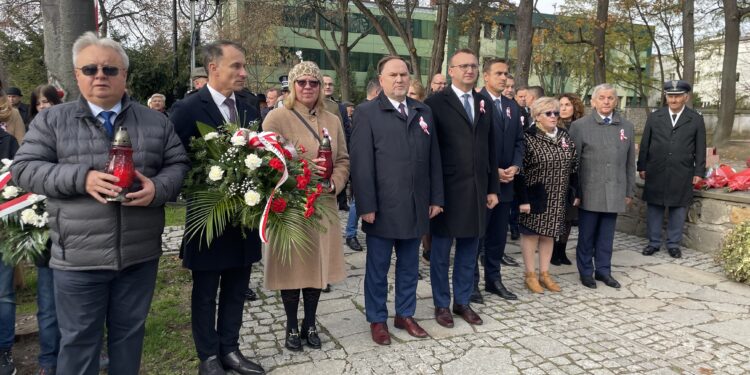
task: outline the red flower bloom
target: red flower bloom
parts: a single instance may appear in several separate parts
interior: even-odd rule
[[[290,151],[285,148],[281,148],[281,151],[283,155],[284,155],[286,159],[292,159],[292,155]]]
[[[284,169],[284,165],[282,161],[281,160],[277,158],[274,158],[269,161],[269,166],[274,169],[282,173],[283,173]]]
[[[310,180],[306,177],[302,175],[297,175],[296,178],[297,184],[297,188],[300,190],[305,190]]]
[[[305,210],[304,216],[305,218],[309,218],[315,213],[315,209],[313,205],[309,205],[311,206],[306,207],[306,212]]]
[[[274,199],[273,199],[270,207],[273,212],[277,213],[281,213],[285,211],[287,204],[287,203],[283,198],[279,197]]]
[[[299,144],[301,145],[298,145],[299,153],[302,154],[306,152],[306,150],[303,145]],[[306,166],[306,163],[305,164]]]

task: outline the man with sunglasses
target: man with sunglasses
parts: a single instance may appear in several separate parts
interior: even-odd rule
[[[261,259],[261,244],[257,230],[245,234],[238,228],[227,228],[219,237],[215,238],[210,246],[193,239],[184,238],[180,255],[183,259],[183,265],[192,271],[193,283],[191,305],[193,337],[200,362],[199,374],[223,374],[230,369],[241,374],[263,374],[264,370],[257,364],[247,360],[239,350],[239,333],[252,264]],[[249,93],[243,90],[247,76],[245,68],[245,49],[235,42],[222,40],[205,45],[203,50],[204,58],[203,64],[208,76],[208,83],[196,93],[177,103],[171,119],[180,138],[188,150],[191,137],[200,137],[195,123],[201,122],[216,128],[226,123],[233,123],[246,127],[260,116]],[[189,200],[187,208],[188,213],[194,208]],[[221,292],[217,301],[217,293],[220,286]]]
[[[431,108],[435,120],[434,129],[438,139],[442,165],[445,207],[445,211],[431,220],[432,245],[430,259],[430,273],[436,322],[442,326],[449,328],[455,326],[450,309],[451,299],[449,272],[451,248],[455,238],[456,245],[453,265],[453,312],[472,325],[482,324],[482,319],[471,308],[469,304],[474,282],[474,270],[480,238],[484,236],[487,225],[486,220],[487,209],[493,209],[498,202],[499,180],[495,150],[495,138],[492,119],[494,109],[488,98],[475,92],[474,88],[479,72],[478,60],[474,52],[468,49],[461,49],[451,57],[449,71],[452,85],[428,98],[424,102]]]
[[[59,374],[91,374],[99,372],[103,332],[106,323],[110,368],[120,374],[139,374],[146,319],[154,290],[161,248],[161,236],[164,226],[163,205],[176,197],[189,166],[188,158],[168,118],[132,100],[125,93],[129,57],[116,41],[87,32],[72,45],[75,75],[81,95],[80,100],[57,105],[37,114],[23,144],[16,155],[11,170],[17,184],[28,191],[47,196],[51,245],[51,259],[49,265],[53,269],[55,304],[61,336],[56,368]],[[117,128],[127,128],[132,143],[136,180],[122,203],[104,199],[117,196],[123,190],[116,185],[117,177],[100,171],[106,163],[114,134]]]

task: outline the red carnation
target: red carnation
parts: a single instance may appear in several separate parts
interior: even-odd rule
[[[292,155],[290,151],[285,148],[282,148],[281,151],[283,155],[284,155],[286,159],[292,159]]]
[[[306,151],[306,150],[303,145],[299,144],[301,145],[298,145],[299,152],[300,154],[304,154]]]
[[[297,184],[297,188],[300,190],[305,190],[307,185],[309,182],[309,178],[306,177],[302,175],[297,175],[296,178]]]
[[[274,199],[273,199],[271,203],[271,210],[276,213],[281,213],[285,211],[287,204],[287,203],[283,198],[279,197]]]
[[[274,158],[269,161],[269,166],[274,169],[282,173],[283,173],[284,169],[284,165],[282,161],[281,160],[277,158]]]
[[[309,218],[315,213],[315,209],[313,205],[311,205],[307,207],[305,212],[304,215],[305,218]]]

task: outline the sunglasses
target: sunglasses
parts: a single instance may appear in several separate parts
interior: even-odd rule
[[[86,76],[92,76],[96,75],[100,68],[105,76],[115,76],[119,74],[119,67],[111,66],[99,66],[92,64],[91,65],[87,65],[77,69],[81,70],[82,74]]]
[[[558,111],[547,111],[543,113],[546,117],[560,117],[560,112]]]
[[[295,80],[296,84],[303,88],[305,87],[316,88],[319,86],[320,82],[317,80]]]

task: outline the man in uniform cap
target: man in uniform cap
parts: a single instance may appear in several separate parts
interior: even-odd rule
[[[285,98],[285,97],[289,92],[289,82],[288,77],[287,75],[283,75],[279,77],[279,80],[281,84],[281,94],[276,101],[276,108],[283,107],[283,102]]]
[[[15,87],[9,87],[6,91],[6,95],[11,103],[13,107],[17,109],[23,120],[24,124],[28,126],[30,121],[29,116],[30,115],[29,108],[27,104],[21,102],[21,98],[23,97],[22,92],[19,88]]]
[[[658,252],[661,246],[661,230],[665,211],[669,211],[666,232],[666,246],[671,257],[680,259],[681,255],[680,245],[687,208],[691,204],[693,193],[693,185],[699,181],[705,172],[705,124],[702,116],[692,109],[686,106],[692,86],[684,80],[672,80],[664,82],[664,91],[668,105],[650,114],[647,120],[641,142],[637,166],[640,177],[645,180],[643,199],[647,204],[647,229],[649,244],[641,253],[648,256]]]

